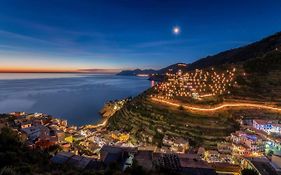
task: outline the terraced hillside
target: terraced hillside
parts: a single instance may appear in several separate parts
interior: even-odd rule
[[[189,139],[191,145],[195,146],[199,145],[208,147],[215,146],[217,141],[223,140],[228,135],[239,127],[238,125],[227,112],[214,114],[209,116],[189,113],[178,108],[170,108],[156,104],[148,100],[145,94],[142,94],[134,99],[114,115],[110,120],[108,128],[112,130],[124,130],[129,132],[138,139],[161,146],[163,136],[166,135],[186,138]]]
[[[217,141],[222,140],[232,132],[238,129],[238,125],[230,111],[220,111],[216,113],[191,113],[182,109],[165,105],[150,101],[150,96],[160,96],[152,89],[149,90],[140,95],[127,104],[110,119],[108,128],[112,130],[124,130],[130,132],[132,136],[143,141],[161,145],[162,139],[164,135],[177,136],[189,139],[191,145],[199,145],[207,147],[215,146]],[[250,45],[236,49],[230,50],[217,55],[213,57],[214,61],[209,57],[196,62],[189,67],[190,72],[196,72],[195,68],[202,68],[206,71],[211,69],[220,70],[228,69],[234,66],[237,70],[234,78],[235,86],[231,86],[225,93],[215,95],[211,102],[203,103],[199,103],[207,106],[228,101],[253,101],[259,103],[264,103],[269,104],[274,103],[275,106],[281,106],[281,32]],[[189,103],[192,105],[199,102],[192,100],[187,100],[195,97],[185,95],[185,92],[179,91],[176,95],[186,99],[179,101],[182,103]],[[194,83],[188,82],[190,86],[194,86]],[[168,87],[175,87],[175,83]],[[179,81],[173,81],[169,83],[178,82]],[[194,66],[198,64],[202,66]],[[166,100],[170,99],[166,96]],[[181,87],[180,90],[185,90]],[[201,81],[196,80],[197,83]],[[219,81],[213,80],[217,83]],[[218,85],[214,87],[218,88]]]

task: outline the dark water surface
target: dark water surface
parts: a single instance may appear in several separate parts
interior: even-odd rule
[[[4,113],[16,111],[36,112],[40,112],[49,114],[59,118],[66,118],[70,124],[81,125],[97,122],[100,118],[98,112],[103,107],[104,103],[110,100],[125,98],[129,96],[135,96],[150,87],[150,83],[146,78],[125,76],[86,74],[0,74],[0,113]]]

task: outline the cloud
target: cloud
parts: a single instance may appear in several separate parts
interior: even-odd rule
[[[58,37],[54,39],[43,39],[32,36],[22,34],[3,30],[0,30],[0,37],[5,39],[0,43],[0,52],[9,52],[11,51],[15,53],[19,52],[20,53],[24,53],[22,52],[35,54],[36,53],[43,54],[47,53],[48,55],[52,54],[59,55],[66,55],[64,56],[71,55],[91,55],[94,53],[90,51],[89,52],[86,48],[78,46],[77,44],[74,40],[63,37],[60,38]]]
[[[89,73],[117,73],[121,71],[121,69],[79,69],[76,71],[80,72]]]
[[[167,46],[181,44],[185,43],[188,40],[162,40],[158,41],[145,42],[137,44],[136,43],[135,47],[140,48],[158,47],[163,46]]]
[[[20,47],[19,47],[11,45],[4,44],[0,44],[0,50],[4,49],[4,50],[8,49],[9,50],[17,50],[22,48]]]
[[[8,38],[23,40],[27,42],[34,42],[46,44],[51,44],[55,45],[55,43],[53,42],[51,42],[47,40],[41,39],[34,37],[33,37],[26,35],[21,34],[8,31],[2,30],[0,30],[0,36]]]

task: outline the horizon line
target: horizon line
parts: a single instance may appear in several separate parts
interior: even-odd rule
[[[67,69],[32,69],[25,68],[19,69],[5,69],[5,68],[1,70],[1,67],[0,69],[0,73],[82,73],[103,74],[114,74],[119,72],[123,70],[124,69],[71,69],[67,70]]]
[[[65,74],[69,73],[69,74],[73,73],[82,74],[115,74],[119,72],[86,72],[70,71],[0,71],[0,74],[9,73],[65,73]]]

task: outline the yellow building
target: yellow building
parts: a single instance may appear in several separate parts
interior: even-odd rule
[[[69,143],[72,143],[73,141],[73,139],[72,134],[71,136],[65,137],[65,141]]]

